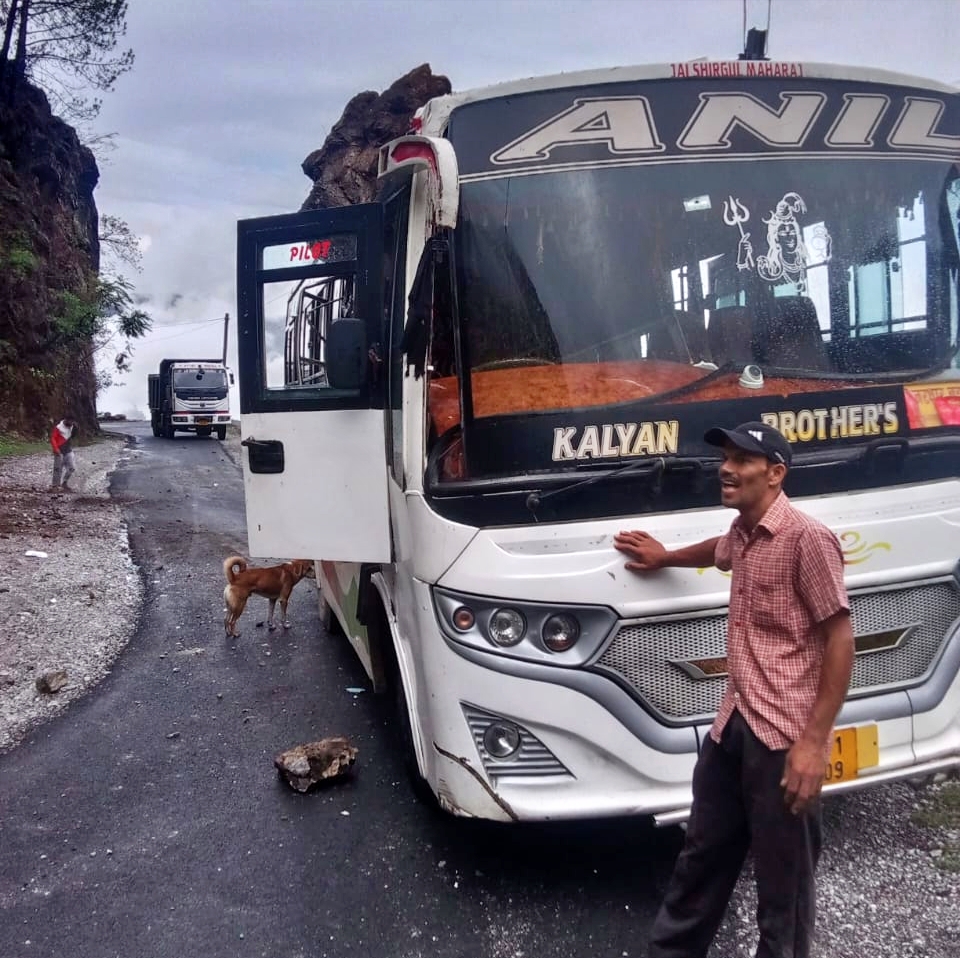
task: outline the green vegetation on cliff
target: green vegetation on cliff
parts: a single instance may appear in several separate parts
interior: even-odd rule
[[[66,414],[76,419],[86,435],[97,432],[96,397],[98,386],[95,358],[117,331],[128,342],[150,329],[150,318],[134,305],[132,285],[118,273],[101,273],[101,224],[93,194],[100,175],[94,156],[72,127],[51,110],[48,94],[63,115],[84,121],[96,114],[99,101],[87,99],[87,93],[108,91],[133,62],[132,51],[114,52],[125,30],[126,0],[0,0],[0,267],[0,434],[30,437],[45,436],[51,424]],[[136,268],[136,239],[122,220],[103,217],[104,247]],[[119,352],[118,369],[129,352],[129,344]]]

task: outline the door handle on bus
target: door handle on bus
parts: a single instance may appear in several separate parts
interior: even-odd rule
[[[259,440],[251,437],[241,440],[241,445],[248,448],[248,461],[251,473],[264,474],[275,474],[284,472],[284,450],[282,442],[274,440]]]

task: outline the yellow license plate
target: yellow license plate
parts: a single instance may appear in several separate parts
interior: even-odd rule
[[[857,778],[860,769],[878,765],[878,730],[876,724],[866,725],[835,730],[833,740],[830,759],[825,769],[824,784],[832,784]]]
[[[211,418],[196,418],[196,424],[202,426],[211,424]]]

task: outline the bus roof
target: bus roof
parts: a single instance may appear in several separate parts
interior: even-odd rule
[[[678,66],[689,70],[688,79],[727,79],[742,76],[746,82],[769,78],[795,78],[852,80],[897,86],[915,87],[943,93],[960,93],[960,88],[942,82],[895,72],[862,67],[793,61],[702,60],[577,71],[515,80],[433,98],[425,106],[421,113],[422,133],[433,136],[442,133],[452,112],[462,105],[483,100],[501,98],[538,91],[633,81],[678,78]]]

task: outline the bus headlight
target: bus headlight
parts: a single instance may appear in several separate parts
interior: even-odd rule
[[[490,756],[497,759],[505,759],[514,754],[520,748],[520,733],[517,727],[513,724],[501,721],[492,723],[483,734],[483,744],[485,749]]]
[[[443,637],[457,650],[470,649],[489,655],[504,656],[556,667],[576,667],[584,665],[596,656],[618,624],[618,614],[610,607],[583,604],[525,601],[513,597],[470,594],[434,586],[432,593],[437,617]]]
[[[553,652],[560,652],[567,651],[576,643],[580,636],[580,628],[579,623],[573,615],[562,613],[551,616],[544,621],[541,632],[542,639],[545,647]]]
[[[510,608],[502,608],[494,611],[489,619],[489,635],[492,642],[498,646],[507,647],[516,645],[523,639],[526,631],[526,622],[524,616],[517,610]]]

